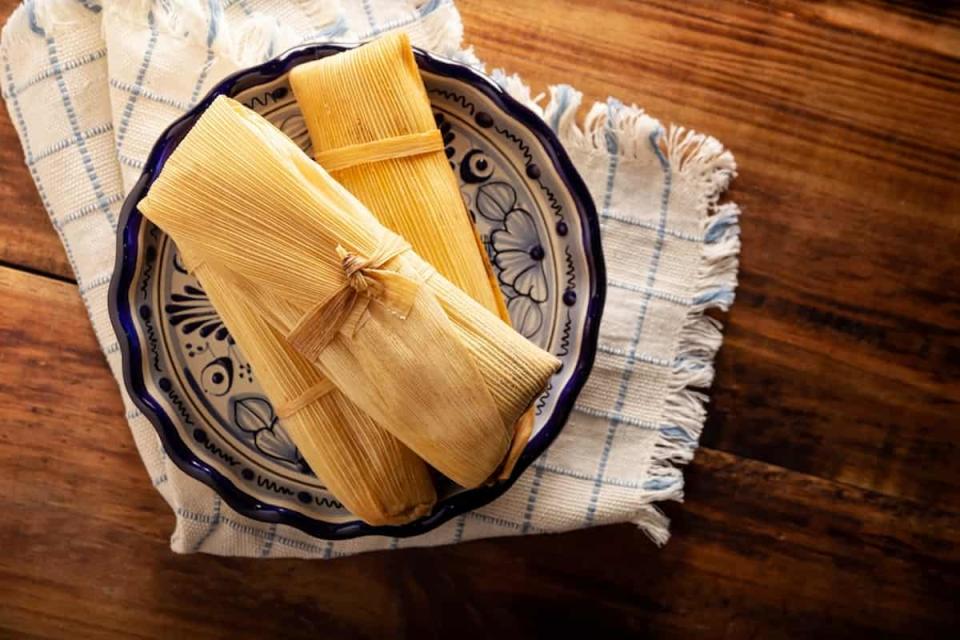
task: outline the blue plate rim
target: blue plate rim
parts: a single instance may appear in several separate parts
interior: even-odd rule
[[[563,428],[588,377],[596,356],[600,322],[606,295],[606,269],[601,246],[599,220],[592,196],[559,140],[543,119],[485,76],[463,64],[414,48],[418,66],[423,70],[461,80],[476,89],[532,132],[541,144],[573,198],[581,224],[591,294],[587,306],[580,354],[573,375],[559,392],[554,411],[538,434],[529,441],[509,478],[492,485],[468,490],[447,499],[429,515],[405,525],[370,525],[359,520],[342,523],[325,522],[284,507],[264,503],[238,488],[231,480],[193,455],[160,403],[148,392],[142,372],[142,354],[129,303],[129,292],[139,255],[139,231],[144,219],[136,207],[167,158],[198,117],[218,95],[235,95],[247,88],[275,80],[299,64],[354,48],[359,44],[314,44],[296,47],[264,63],[233,73],[217,84],[199,103],[171,124],[156,141],[138,181],[124,201],[118,225],[116,259],[108,295],[109,315],[120,346],[124,384],[132,401],[154,426],[169,457],[182,471],[210,487],[235,511],[254,520],[292,526],[318,539],[339,540],[372,535],[406,537],[424,534],[453,518],[488,504],[506,492],[541,453],[546,450]]]

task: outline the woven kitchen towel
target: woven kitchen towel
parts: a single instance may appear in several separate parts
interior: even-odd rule
[[[582,95],[567,85],[551,87],[548,96],[533,97],[519,78],[494,71],[496,81],[541,115],[558,134],[594,195],[601,220],[608,273],[608,293],[596,365],[568,424],[550,449],[498,501],[416,538],[372,538],[322,543],[288,527],[257,522],[236,514],[205,486],[181,473],[164,454],[152,427],[123,394],[132,434],[152,481],[177,515],[170,546],[176,551],[251,556],[333,557],[368,550],[441,544],[486,537],[560,531],[613,522],[633,521],[660,544],[668,538],[667,521],[654,502],[682,498],[683,477],[677,466],[692,459],[705,414],[703,390],[713,381],[712,359],[721,342],[720,325],[703,314],[707,308],[727,309],[733,300],[739,247],[737,207],[718,202],[735,170],[733,158],[715,139],[661,123],[613,99],[591,106],[583,123],[575,122]],[[301,42],[331,40],[357,41],[397,27],[408,30],[415,44],[481,67],[471,51],[462,49],[461,19],[451,1],[369,0],[354,3],[310,0],[37,0],[24,3],[10,18],[2,34],[3,95],[43,202],[64,244],[97,335],[114,375],[121,378],[119,346],[107,316],[107,288],[114,261],[115,234],[120,203],[141,169],[155,137],[227,72],[262,60]]]

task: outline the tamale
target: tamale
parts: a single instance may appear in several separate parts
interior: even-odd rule
[[[442,143],[407,35],[395,32],[360,47],[293,68],[288,78],[308,128],[316,160],[339,182],[370,209],[382,224],[407,239],[415,251],[452,283],[509,322],[506,307],[489,264],[478,247],[478,239],[445,154]],[[436,144],[414,155],[370,157],[373,150],[381,150],[382,143],[436,131]],[[325,159],[346,149],[360,150],[367,145],[367,154],[355,154],[349,167],[331,167]]]
[[[429,99],[406,33],[394,33],[352,50],[294,67],[289,74],[290,83],[307,125],[316,160],[387,227],[409,241],[415,251],[448,280],[506,321],[510,321],[502,294],[467,211],[432,113]],[[517,452],[527,443],[533,415],[528,411],[513,441]]]
[[[341,503],[354,514],[369,524],[403,524],[428,513],[437,498],[426,464],[388,432],[377,425],[337,390],[328,390],[329,384],[316,368],[291,347],[245,300],[232,294],[230,281],[212,265],[197,259],[187,246],[179,246],[184,261],[197,277],[223,321],[257,373],[263,390],[283,419],[283,424],[304,458],[318,477]],[[291,407],[290,401],[305,397],[304,405]],[[306,395],[320,393],[316,400]]]
[[[267,121],[228,98],[220,97],[207,109],[168,160],[139,208],[177,241],[192,247],[200,258],[231,272],[236,295],[243,295],[350,400],[434,467],[464,487],[478,486],[493,473],[508,451],[514,424],[559,365],[557,359],[532,344],[445,279],[411,250],[403,239],[384,228],[364,206]]]

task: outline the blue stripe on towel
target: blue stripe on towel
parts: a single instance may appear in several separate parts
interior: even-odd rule
[[[198,539],[191,552],[197,552],[201,550],[203,546],[216,530],[220,523],[221,519],[220,515],[221,511],[221,500],[219,496],[215,496],[214,499],[212,517],[210,515],[209,526],[206,532]]]
[[[664,175],[656,242],[647,272],[646,291],[643,296],[628,356],[624,365],[621,381],[613,412],[614,416],[609,425],[597,471],[597,477],[586,512],[585,522],[588,526],[593,523],[606,469],[617,429],[625,421],[619,414],[622,410],[626,400],[636,362],[637,349],[641,340],[649,302],[652,296],[649,291],[654,285],[664,244],[666,224],[668,216],[672,182],[672,172],[669,162],[659,147],[659,140],[664,131],[659,126],[649,137],[650,145],[660,164]],[[614,114],[608,102],[607,139],[608,151],[611,155],[611,168],[615,166],[612,158],[617,149],[611,149],[610,138],[616,139],[612,129]],[[609,212],[615,169],[608,172],[607,191],[604,201],[604,212]]]
[[[49,59],[53,69],[53,73],[75,142],[81,157],[82,163],[100,208],[113,229],[116,229],[117,222],[112,212],[89,151],[72,100],[67,88],[64,72],[59,63],[56,41],[53,37],[48,37],[46,41]]]
[[[159,36],[159,29],[154,15],[151,10],[148,14],[148,23],[150,30],[150,35],[144,57],[130,91],[130,95],[126,103],[116,130],[116,145],[119,152],[123,144],[135,105],[151,63],[152,57],[156,47]]]

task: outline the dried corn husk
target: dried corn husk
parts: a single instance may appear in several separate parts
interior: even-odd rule
[[[503,299],[463,202],[455,176],[451,171],[407,35],[396,32],[344,53],[297,66],[290,72],[289,81],[304,116],[318,162],[342,185],[368,207],[384,225],[407,239],[416,251],[451,282],[509,322]],[[392,140],[429,139],[431,131],[435,133],[433,146],[414,147],[417,155],[402,155],[404,148],[382,148]],[[332,166],[326,161],[336,152],[342,167]],[[343,150],[354,150],[352,157],[343,158]]]
[[[316,368],[292,348],[243,297],[234,295],[230,281],[212,265],[198,260],[185,247],[179,247],[185,263],[192,268],[231,334],[257,372],[261,385],[282,418],[284,426],[306,460],[318,477],[344,506],[364,521],[376,525],[406,523],[429,512],[437,497],[427,468],[422,460],[336,390],[329,391],[329,384]],[[301,406],[291,406],[299,398],[305,399]],[[323,395],[313,398],[314,389]]]
[[[465,206],[457,182],[443,148],[443,143],[406,33],[389,34],[359,48],[295,67],[288,78],[309,130],[316,160],[341,184],[369,208],[384,225],[410,242],[415,251],[451,282],[508,323],[509,318],[503,297]],[[513,446],[518,453],[526,443],[532,424],[532,412],[527,412],[518,424]]]
[[[204,260],[236,274],[230,282],[348,398],[433,466],[464,487],[483,483],[503,460],[511,439],[513,425],[559,365],[554,357],[531,344],[449,282],[376,221],[367,209],[272,125],[234,101],[222,97],[213,102],[172,155],[140,207],[146,215]]]

